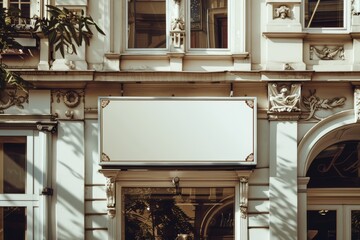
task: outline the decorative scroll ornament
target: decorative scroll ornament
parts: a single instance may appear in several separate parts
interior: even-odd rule
[[[36,126],[39,131],[44,131],[52,133],[55,133],[57,130],[57,126],[54,124],[50,124],[38,123]]]
[[[304,97],[303,100],[304,105],[306,109],[310,111],[310,112],[309,116],[304,120],[308,120],[312,118],[319,120],[323,119],[315,115],[315,112],[320,109],[334,109],[332,108],[343,106],[347,98],[343,97],[337,97],[330,99],[320,99],[319,97],[315,96],[316,92],[316,90],[311,91],[310,89],[310,96],[308,97]]]
[[[275,9],[275,13],[274,18],[282,18],[280,19],[290,18],[290,8],[285,5],[284,5],[280,6],[281,7]]]
[[[355,120],[356,122],[360,122],[360,88],[356,88],[354,92],[354,106]]]
[[[106,190],[107,202],[108,214],[112,219],[115,215],[116,211],[115,212],[116,194],[115,179],[112,177],[106,179]]]
[[[20,95],[19,96],[16,90],[10,91],[9,91],[4,90],[0,92],[0,113],[4,113],[4,109],[5,110],[13,106],[16,106],[21,109],[25,109],[24,108],[23,104],[29,102],[29,98],[28,94]]]
[[[279,88],[277,84],[273,83],[268,85],[269,110],[269,112],[296,112],[300,111],[300,99],[301,85],[299,84],[292,84],[290,85],[282,84]]]
[[[248,201],[248,178],[246,177],[240,177],[240,211],[241,217],[245,219],[247,217]]]
[[[182,44],[185,34],[185,24],[183,20],[179,18],[175,18],[172,23],[170,34],[171,38],[173,42],[173,46],[176,48],[180,48]]]
[[[335,59],[345,60],[344,50],[343,46],[339,46],[332,48],[325,46],[321,49],[318,48],[314,46],[310,46],[310,60],[314,60],[314,53],[318,59],[325,60],[337,60]]]

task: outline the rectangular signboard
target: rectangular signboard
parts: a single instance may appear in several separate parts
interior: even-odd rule
[[[122,166],[205,166],[221,165],[225,166],[256,165],[256,98],[246,97],[211,98],[158,98],[136,97],[99,97],[99,141],[101,164],[106,165],[108,164]]]

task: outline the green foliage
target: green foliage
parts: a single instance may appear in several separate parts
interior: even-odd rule
[[[73,12],[66,8],[61,9],[47,4],[48,11],[50,14],[50,18],[36,19],[34,31],[40,30],[48,37],[50,45],[55,46],[55,51],[59,50],[64,58],[65,52],[65,48],[70,48],[76,55],[76,46],[81,46],[83,41],[88,45],[90,45],[90,38],[92,37],[93,33],[90,28],[90,26],[94,26],[98,32],[104,35],[105,34],[94,21],[90,16],[85,16],[83,11],[79,14]]]
[[[50,47],[54,47],[55,51],[59,51],[64,58],[66,49],[70,49],[75,54],[77,54],[76,49],[77,46],[81,46],[83,42],[90,46],[90,38],[94,35],[90,28],[93,27],[101,34],[106,35],[90,16],[86,16],[82,10],[81,13],[73,12],[65,8],[61,9],[55,6],[47,5],[47,10],[50,16],[49,18],[40,18],[36,17],[26,20],[34,20],[35,22],[33,28],[22,29],[20,25],[15,24],[18,20],[22,18],[20,10],[12,8],[8,9],[4,8],[0,9],[0,61],[2,58],[2,54],[11,49],[22,49],[22,46],[14,39],[21,31],[25,31],[31,34],[42,32],[49,40]],[[0,89],[3,89],[7,86],[12,86],[25,91],[31,84],[24,80],[19,74],[9,70],[7,66],[1,62],[0,65]]]

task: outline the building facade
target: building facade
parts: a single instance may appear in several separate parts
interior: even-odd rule
[[[76,54],[69,49],[63,57],[49,45],[48,40],[40,36],[20,35],[17,40],[29,51],[10,51],[2,54],[2,61],[34,86],[26,92],[9,88],[1,93],[0,110],[0,180],[0,217],[0,239],[154,239],[251,240],[360,239],[360,149],[360,0],[171,0],[5,0],[0,2],[5,8],[15,4],[24,14],[46,16],[46,4],[89,13],[105,32],[106,37],[95,32],[90,44],[79,47]],[[20,19],[18,24],[31,25]]]

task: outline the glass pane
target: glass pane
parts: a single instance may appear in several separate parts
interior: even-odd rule
[[[344,0],[307,0],[305,3],[305,26],[309,28],[334,27],[343,27],[343,21],[344,23],[343,16],[343,10]]]
[[[217,240],[234,239],[234,188],[223,188],[182,188],[177,191],[173,188],[123,188],[123,194],[122,194],[125,223],[124,230],[125,239],[146,239],[167,240],[171,239],[198,240]]]
[[[320,188],[343,187],[360,187],[360,141],[345,141],[333,145],[329,147],[324,150],[314,159],[309,168],[306,175],[310,177],[310,181],[308,185],[309,188]]]
[[[354,210],[352,211],[351,212],[351,240],[360,240],[360,210]]]
[[[128,47],[131,48],[166,48],[166,4],[165,0],[130,0],[128,3]]]
[[[191,48],[227,48],[228,40],[228,19],[227,0],[190,0],[190,8],[191,30]]]
[[[26,189],[26,137],[0,137],[0,193],[15,193],[24,194]]]
[[[307,230],[308,240],[336,240],[336,210],[328,210],[322,209],[324,210],[311,210],[307,211]]]
[[[26,208],[24,207],[1,207],[0,210],[0,240],[25,240],[26,238],[26,227],[27,223],[26,218]]]

